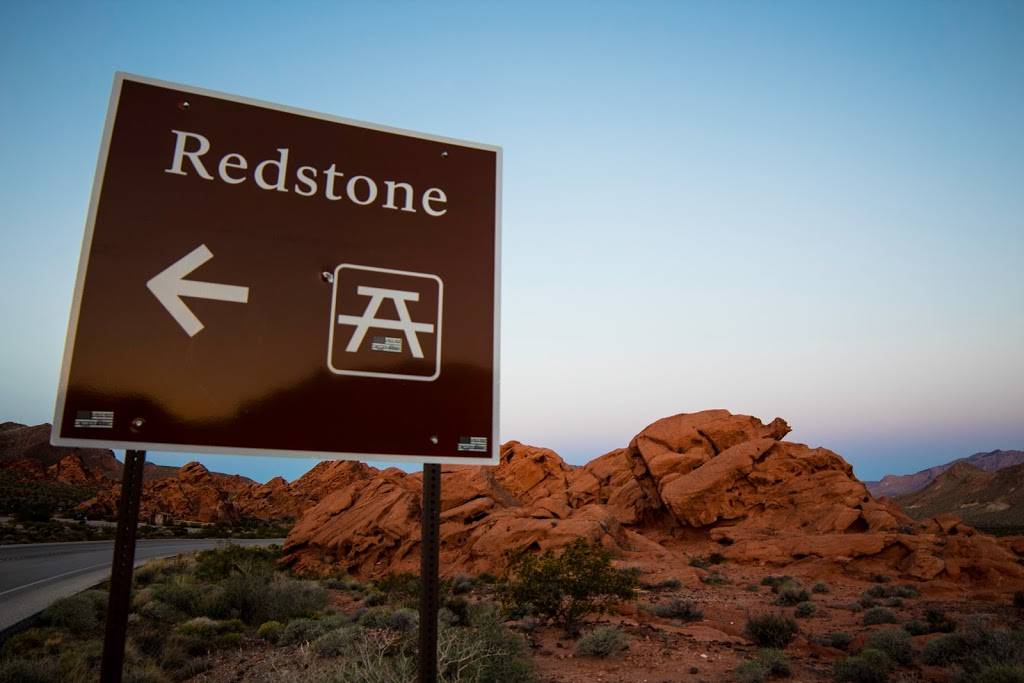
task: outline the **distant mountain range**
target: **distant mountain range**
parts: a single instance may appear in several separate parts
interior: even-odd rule
[[[864,482],[871,494],[876,497],[886,496],[892,498],[897,498],[922,490],[934,481],[937,477],[957,463],[966,463],[981,471],[992,472],[1024,463],[1024,450],[996,450],[985,453],[976,453],[966,458],[962,458],[908,475],[886,475],[879,481],[868,481]]]
[[[988,472],[974,466],[965,461],[959,461],[954,463],[922,490],[899,497],[895,500],[909,516],[919,519],[930,518],[942,513],[956,514],[968,524],[986,530],[1024,526],[1024,464],[1015,465]]]

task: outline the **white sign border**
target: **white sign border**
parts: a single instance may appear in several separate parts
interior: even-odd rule
[[[419,464],[497,465],[500,461],[499,425],[500,381],[501,228],[503,147],[413,131],[351,119],[294,107],[119,71],[115,73],[100,145],[80,255],[54,410],[51,444],[55,446],[237,455],[251,455],[271,457],[298,457],[332,460],[380,461]],[[436,456],[427,454],[386,454],[320,451],[284,451],[256,448],[211,446],[60,437],[72,356],[75,343],[84,283],[87,272],[98,205],[105,174],[113,128],[123,85],[127,81],[134,82],[196,95],[220,99],[261,108],[388,133],[488,151],[495,152],[495,220],[492,418],[490,453],[487,457]]]

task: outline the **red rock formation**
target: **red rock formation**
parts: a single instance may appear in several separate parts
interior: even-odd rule
[[[909,578],[1023,583],[1024,573],[1014,551],[950,518],[919,525],[887,501],[875,501],[839,454],[782,440],[790,428],[779,418],[766,425],[757,419],[717,410],[664,418],[646,428],[625,448],[613,451],[580,468],[569,467],[552,451],[512,442],[504,445],[499,467],[445,467],[442,471],[442,565],[450,571],[499,571],[506,566],[509,550],[559,548],[577,537],[590,538],[629,558],[651,561],[691,552],[694,544],[720,542],[716,548],[736,562],[781,566],[800,561],[857,573],[881,572]],[[333,485],[334,490],[303,516],[286,541],[284,562],[303,571],[322,572],[341,569],[360,575],[378,575],[391,571],[415,571],[418,561],[421,475],[352,465]]]

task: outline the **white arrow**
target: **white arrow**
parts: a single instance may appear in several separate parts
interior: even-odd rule
[[[248,303],[249,287],[187,280],[183,279],[214,256],[203,243],[191,252],[148,281],[147,287],[191,338],[204,328],[203,324],[192,312],[181,299],[182,296],[197,298],[242,303]]]

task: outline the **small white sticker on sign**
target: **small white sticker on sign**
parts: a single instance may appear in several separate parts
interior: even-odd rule
[[[114,415],[113,411],[77,411],[74,423],[75,428],[112,428]]]
[[[373,336],[371,343],[371,351],[380,351],[396,353],[402,353],[402,337],[393,337]]]
[[[488,448],[488,437],[460,437],[457,449],[459,451],[482,452],[487,452]]]

